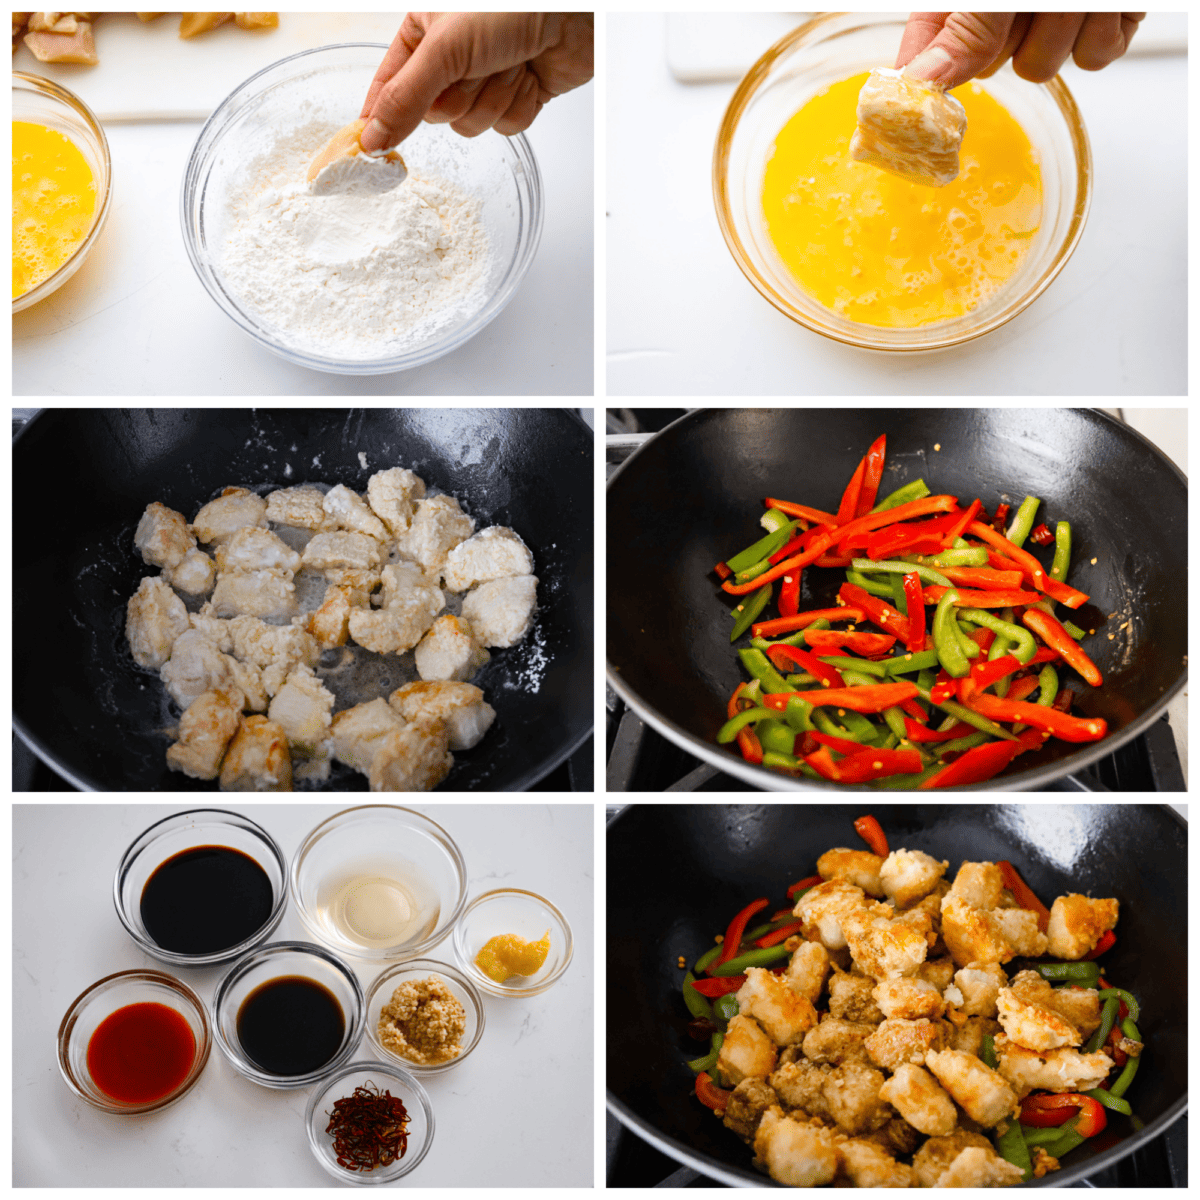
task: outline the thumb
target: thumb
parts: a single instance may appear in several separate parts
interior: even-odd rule
[[[958,86],[987,68],[1001,52],[1005,46],[1015,13],[957,13],[948,14],[943,26],[930,43],[908,62],[905,71],[909,76],[938,84],[947,89]]]
[[[410,135],[422,121],[437,98],[444,90],[462,78],[465,65],[458,62],[450,41],[432,31],[425,35],[410,57],[381,89],[375,98],[369,122],[360,139],[364,150],[373,151],[398,144]]]

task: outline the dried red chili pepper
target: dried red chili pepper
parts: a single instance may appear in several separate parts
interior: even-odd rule
[[[365,1085],[357,1087],[352,1095],[335,1101],[326,1132],[333,1136],[333,1150],[338,1164],[349,1171],[370,1171],[396,1162],[406,1154],[409,1116],[401,1099],[367,1081]]]

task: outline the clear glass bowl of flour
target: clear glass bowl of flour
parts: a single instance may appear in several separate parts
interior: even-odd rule
[[[530,266],[540,238],[544,206],[541,178],[531,146],[523,135],[506,138],[492,132],[467,140],[442,125],[421,125],[401,148],[410,176],[401,188],[424,180],[453,198],[476,202],[453,208],[455,221],[481,225],[487,249],[471,272],[434,282],[432,293],[416,283],[408,309],[394,299],[405,290],[380,288],[387,271],[397,270],[395,257],[331,267],[325,263],[298,276],[276,258],[248,253],[243,223],[267,188],[296,188],[296,163],[307,160],[330,134],[356,117],[386,46],[360,43],[329,46],[287,57],[244,82],[219,105],[202,130],[186,167],[180,203],[185,246],[200,280],[219,307],[256,341],[289,361],[315,369],[346,374],[384,374],[423,365],[458,348],[494,319],[512,298]],[[344,280],[347,292],[326,305],[323,292],[341,292]],[[365,319],[379,294],[380,319]],[[255,292],[263,299],[270,316],[254,301]]]

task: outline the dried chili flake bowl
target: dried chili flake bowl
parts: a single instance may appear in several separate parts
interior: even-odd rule
[[[340,1182],[363,1185],[388,1184],[402,1177],[419,1165],[433,1143],[434,1117],[428,1094],[414,1076],[402,1068],[387,1063],[362,1061],[348,1064],[320,1082],[311,1095],[305,1117],[309,1144],[319,1164]],[[387,1092],[393,1100],[401,1101],[408,1116],[402,1157],[369,1170],[355,1170],[338,1163],[340,1149],[343,1162],[389,1157],[396,1148],[396,1137],[379,1118],[384,1106],[375,1098]],[[351,1100],[350,1104],[337,1107],[337,1102]]]

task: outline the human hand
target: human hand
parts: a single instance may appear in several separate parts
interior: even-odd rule
[[[912,76],[952,88],[975,76],[986,77],[998,70],[1011,56],[1016,74],[1034,83],[1051,80],[1069,56],[1083,70],[1099,70],[1122,56],[1145,13],[911,13],[896,61],[896,68],[906,68]]]
[[[360,139],[363,150],[374,151],[401,143],[423,121],[449,123],[456,132],[470,138],[492,128],[507,136],[526,130],[547,101],[587,82],[593,75],[593,13],[417,13],[409,12],[375,75],[360,115],[370,120]]]

